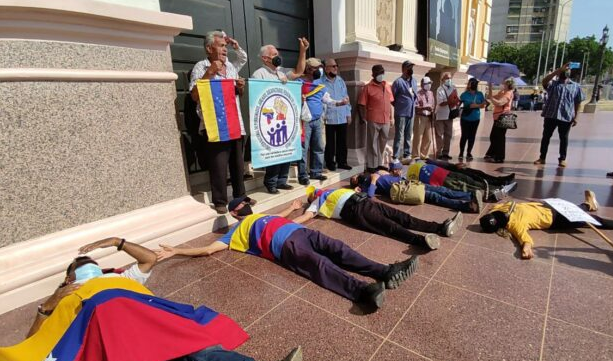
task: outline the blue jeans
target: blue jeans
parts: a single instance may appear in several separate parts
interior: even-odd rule
[[[314,177],[320,176],[323,170],[324,154],[323,133],[322,131],[323,127],[321,119],[314,119],[309,122],[303,123],[305,130],[305,140],[302,151],[302,159],[298,161],[298,179],[308,179],[309,175],[307,172],[307,161],[309,153],[309,149],[311,150],[310,167],[310,175]]]
[[[408,117],[394,116],[395,120],[395,132],[393,146],[393,151],[394,157],[398,159],[403,158],[411,157],[411,145],[413,129],[413,117]],[[402,150],[400,146],[402,142],[402,139],[404,139],[404,145]],[[401,156],[401,150],[402,152],[402,158]]]
[[[433,186],[426,184],[425,187],[426,192],[425,195],[425,201],[426,203],[466,212],[470,210],[470,203],[474,197],[470,192],[456,191],[440,186]]]
[[[266,170],[263,183],[269,189],[274,189],[278,186],[287,184],[289,170],[290,168],[290,163],[284,163],[266,167]]]

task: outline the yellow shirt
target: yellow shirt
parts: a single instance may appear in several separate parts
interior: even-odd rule
[[[553,215],[552,211],[541,203],[537,202],[529,202],[527,203],[516,203],[515,209],[511,214],[506,228],[517,241],[522,245],[526,243],[533,245],[533,240],[527,231],[532,230],[541,230],[550,228],[553,221]],[[508,212],[512,202],[508,202],[493,207],[491,211],[497,211]]]

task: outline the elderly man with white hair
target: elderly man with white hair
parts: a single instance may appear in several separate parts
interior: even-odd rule
[[[421,88],[417,91],[416,105],[415,109],[416,113],[413,128],[412,158],[416,158],[427,159],[431,142],[432,119],[434,110],[436,104],[433,93],[431,90],[432,81],[427,75],[421,79]]]
[[[299,77],[304,73],[306,62],[306,52],[309,46],[309,41],[305,38],[299,38],[299,53],[297,62],[295,68],[291,69],[282,67],[282,59],[278,51],[274,45],[265,45],[261,47],[259,55],[264,65],[252,73],[252,78],[258,79],[279,80],[284,83],[289,80],[293,80]],[[268,192],[272,194],[279,194],[279,189],[284,190],[290,190],[294,188],[287,183],[290,165],[290,163],[284,163],[267,167],[264,179],[264,184]]]
[[[206,33],[204,44],[207,58],[197,63],[194,67],[191,74],[190,89],[193,100],[198,103],[197,110],[198,115],[202,120],[202,112],[196,82],[200,79],[236,79],[237,96],[236,101],[240,109],[240,104],[238,95],[242,95],[246,81],[238,76],[239,71],[247,63],[247,53],[239,45],[237,41],[227,36],[225,32],[218,30]],[[228,202],[227,195],[227,170],[229,166],[233,194],[234,198],[245,196],[244,175],[243,138],[220,142],[206,142],[207,159],[213,201],[215,209],[219,214],[227,213],[226,206]],[[227,47],[228,43],[233,48],[237,55],[237,59],[232,63],[227,56]],[[246,135],[240,110],[239,113],[241,135]],[[201,126],[200,132],[206,133],[206,129]]]

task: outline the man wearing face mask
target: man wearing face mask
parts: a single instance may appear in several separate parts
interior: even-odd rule
[[[298,60],[294,69],[282,68],[282,60],[276,47],[272,45],[264,45],[260,50],[260,56],[264,65],[252,74],[252,78],[256,79],[279,80],[284,83],[290,80],[294,80],[299,77],[304,71],[306,63],[306,52],[309,46],[309,41],[305,38],[299,38],[299,51]],[[290,165],[290,162],[267,167],[264,179],[264,184],[268,192],[272,194],[279,194],[279,189],[284,190],[290,190],[294,188],[287,183]]]
[[[423,160],[427,159],[431,142],[432,115],[435,107],[435,101],[433,93],[431,90],[431,79],[426,75],[421,81],[421,89],[417,92],[416,109],[416,114],[413,126],[414,133],[413,131],[412,157],[416,159],[419,158]]]
[[[299,179],[299,183],[303,185],[309,184],[309,178],[316,180],[323,181],[328,178],[322,174],[324,162],[324,151],[322,125],[322,116],[324,109],[324,105],[340,107],[349,103],[349,99],[336,100],[332,98],[323,83],[323,70],[321,61],[316,58],[309,58],[306,62],[306,66],[304,76],[298,79],[303,82],[302,92],[306,100],[305,102],[311,114],[311,120],[303,122],[305,138],[303,149],[303,157],[298,163]],[[307,159],[310,159],[310,166],[307,168]],[[311,152],[309,158],[309,149]]]
[[[541,165],[546,163],[546,157],[551,136],[557,127],[560,140],[559,151],[558,166],[562,168],[566,167],[566,159],[569,133],[571,128],[577,125],[577,115],[581,102],[586,99],[578,83],[571,80],[571,72],[569,66],[569,62],[545,77],[542,82],[542,86],[547,90],[548,98],[543,107],[543,110],[541,115],[544,119],[543,131],[540,149],[540,157],[533,163],[537,165]],[[557,76],[557,80],[553,79]]]
[[[453,85],[451,72],[444,72],[441,77],[441,84],[436,92],[437,102],[435,123],[436,143],[436,155],[438,159],[445,160],[450,160],[453,158],[449,155],[450,145],[453,136],[453,121],[459,115],[458,108],[460,101],[455,86]]]
[[[375,172],[378,167],[383,165],[383,155],[389,136],[390,125],[394,124],[391,108],[394,98],[390,85],[383,80],[385,72],[383,65],[377,64],[372,67],[372,80],[364,86],[360,95],[358,103],[358,109],[361,120],[367,124],[366,161],[367,172]]]
[[[414,64],[408,60],[403,62],[402,67],[402,76],[395,80],[392,85],[392,91],[394,99],[394,109],[395,133],[393,147],[393,154],[394,158],[402,161],[403,163],[408,164],[411,158],[411,144],[413,132],[413,122],[415,110],[415,102],[418,90],[416,81],[413,77],[413,68]]]
[[[326,167],[333,172],[337,167],[341,169],[351,170],[353,168],[347,164],[347,146],[346,142],[347,126],[352,122],[351,113],[351,104],[338,107],[334,106],[327,106],[325,114],[326,132],[325,161]],[[325,75],[323,82],[331,96],[336,99],[348,99],[347,87],[344,80],[338,74],[338,66],[334,58],[329,58],[324,61],[325,71]]]
[[[80,256],[74,259],[68,266],[66,272],[66,276],[64,281],[51,297],[38,306],[38,311],[37,316],[28,333],[28,337],[36,333],[45,319],[52,314],[57,305],[64,297],[69,295],[76,291],[81,285],[90,279],[98,277],[123,277],[132,279],[142,284],[144,284],[150,275],[152,269],[156,262],[156,254],[152,251],[137,244],[129,242],[122,238],[111,237],[83,246],[78,250],[81,255],[100,248],[116,247],[118,251],[124,251],[138,262],[124,271],[118,272],[114,269],[106,270],[102,270],[98,265],[98,263],[88,256]]]
[[[305,227],[286,218],[294,211],[302,208],[302,203],[296,199],[287,209],[276,215],[253,214],[248,198],[238,198],[229,203],[230,214],[239,221],[229,232],[208,246],[200,248],[179,248],[161,245],[161,249],[156,250],[158,261],[177,255],[194,256],[208,256],[227,249],[243,252],[269,259],[325,288],[334,292],[352,301],[364,304],[370,308],[376,309],[382,306],[385,289],[395,289],[416,271],[419,257],[415,256],[403,261],[388,265],[378,263],[366,258],[341,241],[329,237],[317,231]],[[349,274],[345,270],[376,279],[370,284]]]

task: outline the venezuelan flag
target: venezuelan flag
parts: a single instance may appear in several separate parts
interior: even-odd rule
[[[316,84],[308,82],[303,82],[301,91],[303,96],[309,97],[317,93],[325,88],[325,86],[321,84]]]
[[[226,349],[234,349],[247,340],[248,336],[236,323],[227,317],[205,307],[195,309],[191,306],[177,303],[155,297],[146,288],[135,281],[120,277],[98,278],[89,281],[73,294],[62,299],[51,316],[44,321],[39,331],[29,338],[17,345],[0,349],[0,360],[7,361],[121,361],[140,360],[163,361],[183,356],[214,345],[221,345]]]
[[[219,142],[232,140],[241,138],[241,133],[239,113],[235,93],[235,81],[232,79],[222,79],[218,80],[198,80],[197,85],[202,113],[203,122],[210,142]]]

